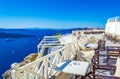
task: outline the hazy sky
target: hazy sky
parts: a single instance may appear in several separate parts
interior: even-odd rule
[[[0,28],[67,28],[84,27],[88,26],[93,27],[104,27],[107,20],[107,19],[112,17],[119,16],[120,14],[120,0],[0,0]]]

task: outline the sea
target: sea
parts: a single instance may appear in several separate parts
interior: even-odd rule
[[[3,29],[1,30],[0,28],[0,32],[13,33],[24,34],[31,35],[35,35],[35,37],[18,38],[13,38],[12,40],[8,40],[8,38],[0,38],[0,79],[2,79],[2,74],[6,71],[11,68],[11,64],[16,62],[17,63],[21,62],[26,56],[32,53],[37,53],[37,46],[43,38],[45,36],[51,36],[56,34],[57,33],[64,34],[73,32],[72,31],[72,29]]]

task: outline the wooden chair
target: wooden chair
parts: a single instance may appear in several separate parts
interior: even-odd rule
[[[92,64],[95,68],[102,69],[106,69],[104,68],[111,69],[111,67],[114,67],[112,69],[116,69],[114,68],[116,67],[109,64],[107,64],[107,61],[105,65],[104,65],[100,63],[99,62],[99,53],[97,52],[94,56],[92,60]]]
[[[102,57],[102,55],[100,51],[101,50],[96,49],[98,50],[95,50],[95,54],[92,60],[92,63],[96,64],[100,64],[103,63],[107,65],[109,63],[105,61],[104,62],[102,61],[101,63],[100,57]]]
[[[120,54],[120,47],[116,46],[107,46],[107,63],[109,59],[116,59]]]
[[[95,55],[95,51],[94,50],[90,48],[91,49],[87,48],[81,48],[83,49],[78,52],[80,53],[77,53],[77,60],[80,61],[86,61],[90,63],[91,65],[91,61],[94,55]]]
[[[111,76],[99,75],[94,75],[97,76],[93,79],[120,79],[119,77],[115,76]]]
[[[101,50],[105,50],[105,40],[99,40],[98,45],[98,49]]]
[[[118,43],[116,42],[120,43],[120,35],[115,35],[114,39],[114,43]]]
[[[109,66],[105,67],[104,65],[104,68],[98,68],[98,65],[97,67],[95,63],[93,66],[93,78],[96,79],[120,79],[120,57],[118,57],[116,62],[116,66]],[[113,70],[112,75],[106,75],[96,74],[97,69],[108,70],[112,70],[112,72]]]

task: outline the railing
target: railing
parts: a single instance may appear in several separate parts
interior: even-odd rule
[[[52,52],[49,54],[43,57],[39,58],[32,62],[25,65],[21,67],[19,67],[19,64],[14,65],[13,64],[11,73],[12,75],[12,79],[48,79],[51,75],[55,73],[55,70],[54,72],[53,67],[62,61],[67,59],[71,59],[72,60],[76,54],[77,50],[79,50],[79,47],[77,42],[71,44],[69,44],[60,49],[59,49],[56,51]]]
[[[60,41],[58,40],[59,36],[44,36],[43,40],[39,43],[37,47],[38,47],[38,53],[39,53],[41,48],[43,47],[47,48],[48,47],[57,46],[55,45],[60,45]]]
[[[38,44],[38,48],[39,47],[42,45],[47,44],[45,45],[49,44],[48,45],[52,43],[58,43],[59,42],[58,37],[60,36],[44,36],[43,40]]]

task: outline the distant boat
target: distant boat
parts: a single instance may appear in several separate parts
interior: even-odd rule
[[[6,41],[14,41],[14,39],[12,38],[7,38]]]

